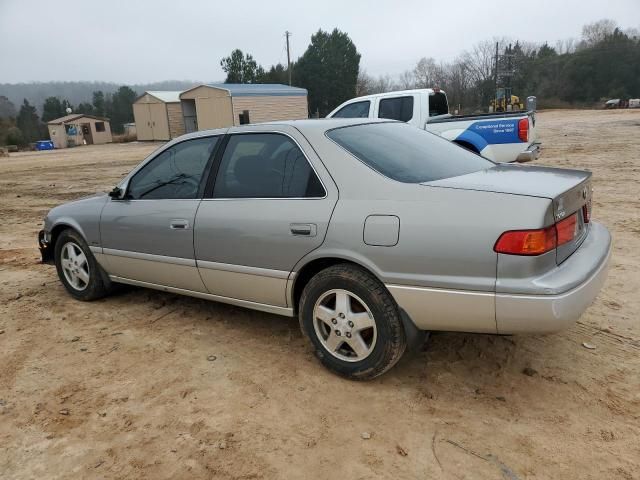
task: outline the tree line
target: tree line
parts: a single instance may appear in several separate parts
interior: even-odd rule
[[[112,132],[118,134],[123,132],[125,123],[133,122],[133,114],[132,105],[137,97],[136,92],[127,86],[122,86],[114,93],[105,93],[101,90],[92,92],[92,102],[82,102],[74,107],[68,100],[53,96],[45,98],[41,109],[42,113],[41,118],[35,106],[30,104],[25,98],[18,111],[6,96],[0,96],[0,144],[23,146],[36,141],[49,138],[47,122],[66,116],[69,108],[73,114],[85,114],[109,119]]]
[[[539,107],[578,106],[591,106],[608,98],[640,97],[640,35],[637,29],[622,30],[614,21],[604,19],[584,26],[580,40],[569,39],[558,42],[553,47],[547,43],[538,44],[502,38],[479,42],[450,62],[437,62],[431,57],[420,58],[414,67],[394,77],[387,75],[375,77],[360,68],[361,56],[348,34],[337,29],[330,32],[320,30],[311,36],[310,42],[303,55],[291,63],[292,85],[308,89],[309,116],[324,116],[341,103],[356,96],[402,89],[439,87],[446,91],[451,105],[466,112],[485,111],[495,94],[496,42],[501,59],[508,58],[512,92],[522,99],[530,95],[537,95]],[[74,108],[65,97],[45,97],[39,118],[37,109],[25,99],[18,111],[8,98],[0,96],[0,144],[24,144],[47,137],[46,121],[66,115],[67,106],[75,112],[110,118],[112,131],[122,133],[124,123],[133,121],[132,105],[137,93],[127,85],[111,93],[97,90],[92,93],[92,101],[79,102]],[[229,83],[288,83],[289,74],[288,66],[279,63],[264,69],[251,54],[236,49],[219,61]]]
[[[439,62],[429,57],[420,58],[413,67],[394,77],[388,75],[372,76],[360,68],[360,54],[347,34],[336,29],[330,33],[321,30],[311,37],[311,42],[302,56],[291,65],[292,85],[308,89],[310,114],[323,116],[341,103],[356,96],[406,89],[439,87],[446,91],[451,105],[467,112],[485,111],[495,94],[496,44],[498,48],[498,69],[508,57],[510,74],[509,82],[513,93],[523,99],[530,95],[538,96],[538,105],[543,108],[581,106],[593,106],[607,98],[640,98],[640,35],[637,29],[622,30],[614,21],[605,19],[583,26],[581,40],[569,39],[559,41],[553,46],[503,38],[481,41],[450,62]],[[289,71],[285,65],[277,64],[265,69],[249,54],[237,49],[220,61],[228,83],[287,83]]]

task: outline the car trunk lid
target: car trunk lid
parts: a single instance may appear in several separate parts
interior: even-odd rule
[[[486,191],[507,194],[547,198],[552,201],[554,217],[556,224],[576,214],[575,229],[572,240],[559,245],[556,251],[558,265],[576,250],[585,238],[588,230],[587,225],[590,214],[592,193],[591,182],[591,172],[560,169],[540,166],[500,164],[492,168],[461,176],[423,183],[423,185],[434,187]],[[540,225],[544,227],[549,225]]]

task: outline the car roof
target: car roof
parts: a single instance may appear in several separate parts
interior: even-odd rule
[[[354,118],[326,118],[321,119],[312,119],[290,120],[266,122],[206,130],[201,130],[185,134],[172,140],[165,144],[162,148],[187,140],[217,135],[222,135],[227,133],[232,128],[234,132],[251,131],[257,126],[287,126],[295,128],[304,134],[322,134],[327,131],[336,128],[356,125],[386,123],[405,123],[394,120],[386,119]]]
[[[324,118],[322,119],[312,119],[298,120],[278,121],[266,122],[261,125],[287,125],[295,127],[301,131],[314,130],[329,130],[335,128],[356,125],[375,123],[384,123],[395,122],[394,120],[382,119],[358,118]],[[245,125],[248,127],[251,125]]]
[[[353,118],[325,118],[319,119],[284,120],[241,125],[218,129],[196,131],[177,138],[182,140],[226,133],[229,129],[233,128],[235,132],[240,132],[244,130],[251,131],[253,127],[259,126],[270,125],[275,127],[280,126],[290,126],[295,128],[303,133],[308,132],[322,132],[336,128],[341,127],[356,125],[379,123],[403,123],[395,120],[385,119]]]

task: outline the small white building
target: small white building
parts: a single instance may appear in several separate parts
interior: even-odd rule
[[[81,145],[112,143],[112,136],[110,126],[109,119],[85,114],[72,114],[49,121],[47,125],[51,141],[53,142],[55,148],[66,148]]]

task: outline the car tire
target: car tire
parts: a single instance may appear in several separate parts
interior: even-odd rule
[[[350,264],[339,264],[321,271],[310,280],[303,290],[299,305],[299,319],[302,331],[309,339],[313,345],[316,355],[324,366],[335,373],[351,379],[366,380],[374,378],[386,372],[398,362],[406,348],[406,338],[398,306],[383,284],[366,270]]]
[[[60,280],[70,295],[79,300],[90,301],[105,297],[110,291],[110,283],[105,273],[96,260],[82,236],[74,230],[68,229],[60,233],[55,244],[55,265]]]

